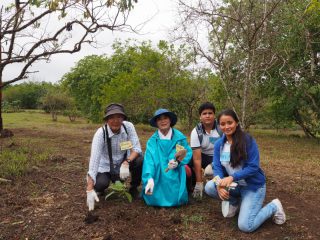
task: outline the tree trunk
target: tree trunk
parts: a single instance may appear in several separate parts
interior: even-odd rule
[[[69,115],[69,119],[72,123],[73,122],[76,120],[76,116],[74,115]]]
[[[251,82],[252,76],[252,65],[253,53],[249,52],[248,60],[248,64],[246,78],[245,76],[244,83],[243,96],[242,109],[241,124],[243,129],[247,129],[248,128],[247,123],[246,109],[247,105],[247,100],[249,93],[249,86]]]
[[[0,87],[0,127],[0,132],[2,132],[3,128],[2,111],[2,88]],[[1,77],[0,75],[0,86],[3,85],[2,84]]]
[[[2,83],[3,69],[4,68],[0,67],[0,132],[2,132],[3,128],[2,111]],[[0,64],[2,61],[2,51],[1,40],[0,43]],[[0,15],[0,35],[2,35],[1,31],[2,27],[2,15]]]
[[[316,137],[316,135],[311,132],[308,128],[309,127],[305,126],[304,122],[298,110],[295,110],[294,113],[294,118],[296,122],[302,129],[307,137],[317,138]]]
[[[0,70],[0,132],[2,132],[3,128],[2,112],[2,76],[3,74],[2,75],[3,72],[1,68]],[[1,45],[0,47],[0,62],[1,60]]]
[[[52,119],[53,121],[57,121],[57,113],[54,111],[51,112]]]

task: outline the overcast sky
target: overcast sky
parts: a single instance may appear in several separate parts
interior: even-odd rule
[[[100,42],[105,46],[102,48],[96,49],[92,47],[85,47],[79,53],[58,55],[52,57],[50,63],[40,62],[33,65],[32,69],[40,72],[30,75],[30,79],[36,81],[42,81],[55,82],[59,81],[64,74],[70,71],[72,67],[74,67],[77,62],[85,56],[95,54],[112,54],[111,45],[115,39],[119,39],[124,40],[130,38],[142,40],[150,40],[155,44],[162,39],[167,40],[168,36],[168,29],[174,25],[175,5],[175,1],[171,0],[139,0],[130,14],[128,24],[134,26],[146,21],[148,19],[152,19],[146,23],[146,24],[142,30],[140,35],[134,34],[106,31],[105,34],[100,36]],[[7,74],[8,78],[10,74],[10,71],[14,71],[14,66],[11,66]]]

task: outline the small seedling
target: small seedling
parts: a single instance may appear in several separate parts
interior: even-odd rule
[[[126,187],[122,182],[118,181],[115,181],[117,182],[111,184],[109,187],[110,190],[113,190],[108,194],[106,195],[105,200],[111,196],[111,195],[115,194],[121,197],[125,196],[129,202],[132,202],[132,197],[130,193],[128,192]]]
[[[176,152],[178,152],[186,149],[181,145],[177,144],[176,145]],[[165,170],[165,172],[169,172],[167,171],[171,170],[167,167]],[[181,162],[177,159],[174,160],[177,161],[178,163]]]

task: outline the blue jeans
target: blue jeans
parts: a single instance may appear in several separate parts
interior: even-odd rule
[[[235,205],[240,204],[240,210],[238,220],[238,226],[241,231],[246,232],[252,232],[256,230],[256,229],[276,212],[277,208],[275,204],[271,202],[263,207],[263,202],[265,198],[266,190],[266,186],[264,185],[255,191],[246,189],[245,187],[238,186],[235,190],[230,190],[229,194],[230,198],[229,197],[230,204]],[[205,192],[210,196],[217,199],[220,199],[214,181],[209,181],[205,187]]]

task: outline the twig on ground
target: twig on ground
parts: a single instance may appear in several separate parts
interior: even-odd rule
[[[0,182],[11,182],[13,181],[8,179],[2,178],[0,178]]]
[[[72,182],[68,181],[58,177],[52,176],[46,172],[44,171],[41,172],[45,173],[46,176],[56,180],[58,180],[64,183],[68,184],[72,184]]]
[[[64,183],[68,184],[72,184],[72,182],[62,179],[58,177],[53,176],[46,172],[47,171],[42,170],[38,167],[34,166],[33,169],[37,170],[36,171],[44,173],[46,176],[52,179],[58,180]]]

